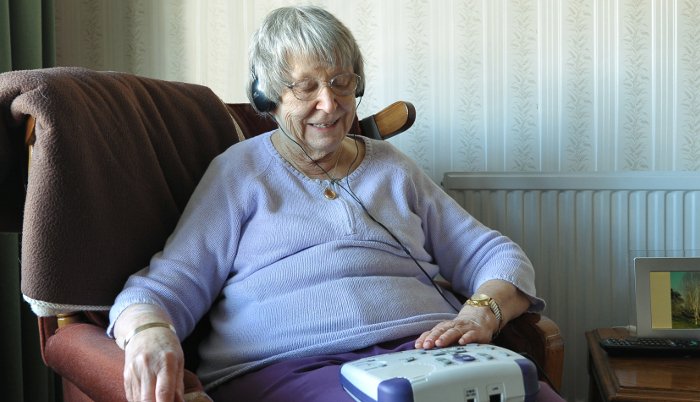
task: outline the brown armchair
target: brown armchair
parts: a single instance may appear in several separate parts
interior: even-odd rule
[[[248,104],[223,104],[207,87],[152,79],[121,73],[92,71],[75,67],[0,73],[0,183],[10,202],[0,204],[0,217],[22,216],[22,293],[39,318],[41,349],[45,363],[62,378],[64,401],[125,400],[122,383],[123,351],[105,334],[106,312],[128,276],[146,265],[171,232],[190,195],[211,159],[234,143],[274,128],[274,122],[255,113]],[[505,327],[496,343],[533,356],[557,389],[561,384],[563,346],[557,325],[540,314],[526,314]],[[355,122],[355,132],[377,138],[387,138],[408,129],[415,119],[415,110],[410,103],[398,102],[374,115]],[[194,371],[197,360],[194,346],[206,330],[202,323],[184,342],[187,369],[185,381],[188,400],[208,400]]]

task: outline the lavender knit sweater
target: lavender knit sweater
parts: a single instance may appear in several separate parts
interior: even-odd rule
[[[394,239],[367,215],[355,199],[334,183],[338,198],[330,201],[322,195],[327,182],[307,178],[279,156],[266,133],[233,146],[212,162],[162,251],[153,257],[149,267],[130,277],[109,314],[113,323],[124,308],[133,303],[160,304],[171,316],[182,339],[211,308],[212,334],[201,344],[200,378],[210,386],[275,361],[325,353],[343,352],[402,337],[416,335],[455,315],[454,309],[444,301]],[[481,283],[496,277],[513,283],[532,299],[531,311],[541,311],[545,302],[535,297],[534,269],[519,247],[498,232],[488,229],[468,214],[410,160],[388,142],[364,139],[367,154],[359,167],[340,185],[351,190],[377,220],[390,229],[432,277],[438,273],[451,282],[456,291],[469,296]]]

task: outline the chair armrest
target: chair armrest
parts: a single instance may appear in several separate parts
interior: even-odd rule
[[[548,382],[556,390],[561,390],[564,353],[564,343],[559,328],[555,322],[546,316],[536,313],[525,313],[510,321],[503,329],[493,343],[532,358],[544,372],[547,378],[540,378]]]
[[[53,335],[46,340],[44,355],[46,364],[62,377],[77,386],[81,391],[94,400],[126,401],[123,383],[124,353],[111,338],[106,335],[104,329],[96,325],[85,323],[74,323],[61,328]],[[186,370],[184,379],[186,397],[186,401],[210,401],[209,397],[203,392],[202,384],[194,373]]]

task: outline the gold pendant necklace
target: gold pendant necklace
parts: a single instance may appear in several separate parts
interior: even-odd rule
[[[333,185],[340,180],[331,175],[331,173],[336,171],[343,152],[344,146],[343,148],[343,143],[340,144],[341,148],[339,154],[333,169],[329,172],[326,172],[327,176],[331,179],[329,185],[324,189],[323,193],[325,198],[329,200],[333,200],[337,198],[337,193],[329,186],[334,186]]]
[[[337,192],[331,187],[335,184],[341,180],[334,177],[331,173],[336,171],[344,149],[343,144],[344,143],[340,143],[341,148],[339,152],[334,166],[331,171],[325,171],[317,162],[316,164],[324,173],[330,180],[329,185],[324,187],[323,194],[325,198],[329,200],[335,200],[338,196]],[[281,151],[280,156],[295,168],[295,169],[303,174],[305,174],[303,169],[302,169],[294,162],[292,158],[288,159],[283,156]],[[319,185],[323,186],[320,180],[318,182]],[[314,181],[318,180],[318,179],[311,179]]]
[[[337,194],[334,190],[329,187],[326,187],[323,192],[324,195],[326,199],[331,200],[333,200],[337,198]]]

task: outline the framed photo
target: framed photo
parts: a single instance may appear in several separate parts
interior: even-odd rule
[[[660,257],[639,257],[634,259],[637,330],[637,337],[693,338],[700,339],[700,258]]]

